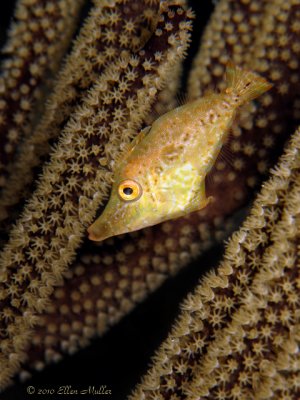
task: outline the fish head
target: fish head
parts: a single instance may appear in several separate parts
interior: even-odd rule
[[[109,200],[104,210],[100,216],[88,229],[89,239],[96,241],[101,241],[107,238],[117,235],[138,230],[150,226],[155,225],[166,220],[177,218],[204,207],[207,203],[205,195],[204,187],[201,183],[201,178],[198,172],[193,168],[191,164],[187,164],[164,169],[160,168],[159,173],[152,172],[146,167],[138,175],[128,174],[123,174],[115,180]]]
[[[149,191],[148,186],[145,181],[145,177],[138,177],[130,178],[126,177],[125,179],[120,179],[114,183],[108,203],[100,216],[88,229],[89,239],[97,241],[101,241],[109,237],[138,230],[155,224],[161,222],[161,215],[165,214],[163,203],[158,205],[152,192]]]

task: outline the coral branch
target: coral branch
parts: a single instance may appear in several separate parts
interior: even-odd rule
[[[0,80],[0,187],[5,186],[9,167],[10,167],[21,140],[30,134],[30,130],[40,109],[45,90],[49,90],[50,82],[49,75],[53,75],[57,70],[61,59],[68,47],[73,33],[76,28],[76,23],[84,0],[75,1],[69,0],[50,1],[36,0],[32,1],[24,0],[19,0],[16,7],[13,24],[10,29],[8,42],[2,51],[4,58]]]

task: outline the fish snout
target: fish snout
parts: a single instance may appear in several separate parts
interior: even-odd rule
[[[87,230],[88,234],[89,234],[88,238],[93,241],[102,241],[109,237],[113,236],[114,234],[111,229],[110,224],[106,222],[102,222],[98,220],[96,220]]]

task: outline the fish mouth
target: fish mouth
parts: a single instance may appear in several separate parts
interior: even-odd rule
[[[100,224],[99,221],[95,221],[87,230],[89,240],[99,242],[109,238],[115,236],[130,232],[130,227],[126,226],[121,230],[117,232],[112,230],[109,223],[105,222],[104,222]]]
[[[88,234],[88,239],[92,241],[101,241],[105,239],[105,237],[100,236],[96,234],[95,233],[91,228],[90,226],[87,230]]]
[[[109,224],[105,222],[104,223],[100,223],[96,220],[87,230],[89,240],[94,241],[102,241],[112,236],[114,236],[114,234],[110,228]]]

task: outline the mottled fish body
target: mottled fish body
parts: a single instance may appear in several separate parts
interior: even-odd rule
[[[259,75],[232,65],[228,65],[226,73],[227,79],[227,88],[219,94],[209,94],[195,101],[177,108],[163,115],[154,122],[152,126],[145,129],[136,137],[119,162],[115,170],[113,187],[110,198],[102,214],[88,229],[90,240],[100,241],[112,236],[154,225],[163,221],[179,217],[203,208],[208,204],[209,200],[205,193],[205,177],[212,167],[225,141],[237,110],[240,106],[253,99],[270,89],[272,85]]]

